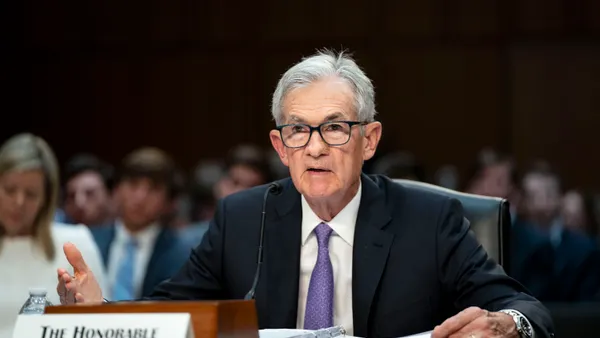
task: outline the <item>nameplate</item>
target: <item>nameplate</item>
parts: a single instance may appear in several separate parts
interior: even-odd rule
[[[155,313],[133,314],[55,314],[33,315],[20,315],[17,320],[12,338],[194,338],[191,322],[191,317],[189,313]]]

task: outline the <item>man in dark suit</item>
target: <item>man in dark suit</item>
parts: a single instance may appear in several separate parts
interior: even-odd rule
[[[597,300],[597,296],[600,291],[600,251],[596,244],[588,237],[565,227],[560,212],[562,185],[559,175],[550,165],[544,162],[540,162],[533,165],[525,174],[522,181],[524,196],[523,210],[524,226],[535,228],[547,238],[551,245],[553,255],[552,270],[547,279],[552,284],[552,292],[543,300],[568,302]]]
[[[514,278],[527,288],[529,292],[542,302],[551,301],[555,298],[556,291],[552,285],[553,265],[555,258],[555,253],[549,240],[536,228],[519,218],[515,218],[512,226],[510,239],[511,243],[510,248],[510,276]]]
[[[110,283],[110,290],[105,290],[112,300],[128,300],[149,296],[156,286],[176,273],[189,257],[189,246],[185,246],[183,241],[175,231],[166,227],[161,219],[165,214],[180,189],[177,183],[173,161],[163,151],[153,148],[141,148],[127,155],[123,162],[114,194],[119,216],[113,224],[90,228],[101,253],[106,266]]]
[[[293,66],[282,77],[273,96],[273,116],[278,126],[270,133],[271,141],[284,164],[289,167],[291,179],[281,180],[281,193],[271,196],[266,211],[264,266],[255,295],[260,328],[318,328],[342,324],[351,335],[394,337],[435,329],[432,337],[549,337],[552,333],[552,323],[547,310],[491,260],[473,235],[457,201],[433,194],[402,187],[381,176],[361,175],[362,163],[373,156],[381,136],[382,124],[375,121],[374,94],[371,82],[354,62],[343,54],[320,53]],[[251,287],[256,267],[256,254],[260,233],[260,215],[266,185],[229,196],[221,201],[207,233],[181,271],[170,280],[157,287],[151,299],[242,299]],[[64,251],[76,272],[73,277],[60,268],[58,290],[64,303],[99,303],[103,301],[102,292],[74,246],[67,244]]]
[[[491,149],[485,149],[480,152],[474,165],[466,188],[467,192],[480,195],[505,198],[510,202],[512,223],[510,236],[509,275],[524,285],[531,294],[542,301],[552,299],[554,293],[550,278],[553,274],[553,267],[554,251],[548,238],[536,229],[530,226],[519,217],[517,212],[522,196],[516,165],[512,157]],[[485,245],[496,249],[497,241],[490,243],[486,243],[485,236],[479,240]],[[490,229],[493,227],[482,227],[482,229]],[[474,230],[477,235],[477,229]]]

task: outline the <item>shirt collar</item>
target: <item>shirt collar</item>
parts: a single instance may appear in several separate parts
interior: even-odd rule
[[[314,212],[309,205],[304,196],[301,197],[302,213],[302,245],[304,245],[312,232],[321,223],[327,223],[337,235],[341,237],[345,242],[353,247],[354,231],[360,203],[362,191],[362,182],[359,181],[359,186],[357,192],[350,202],[330,221],[326,222],[320,219]]]
[[[136,238],[138,246],[143,247],[150,245],[154,242],[159,233],[161,229],[160,225],[156,222],[151,224],[144,229],[139,231],[134,234],[130,233],[123,224],[121,220],[117,220],[115,223],[116,235],[116,240],[122,243],[124,243],[133,238]]]

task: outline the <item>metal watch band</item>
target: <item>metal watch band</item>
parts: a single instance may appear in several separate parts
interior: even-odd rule
[[[534,333],[533,328],[528,319],[524,315],[519,312],[515,310],[509,309],[499,311],[509,315],[512,317],[517,329],[518,334],[522,338],[534,338]]]

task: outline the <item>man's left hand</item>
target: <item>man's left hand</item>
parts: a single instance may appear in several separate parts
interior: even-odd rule
[[[510,315],[500,312],[491,312],[475,307],[470,307],[443,322],[440,326],[436,326],[431,336],[433,338],[519,338],[515,322]]]

